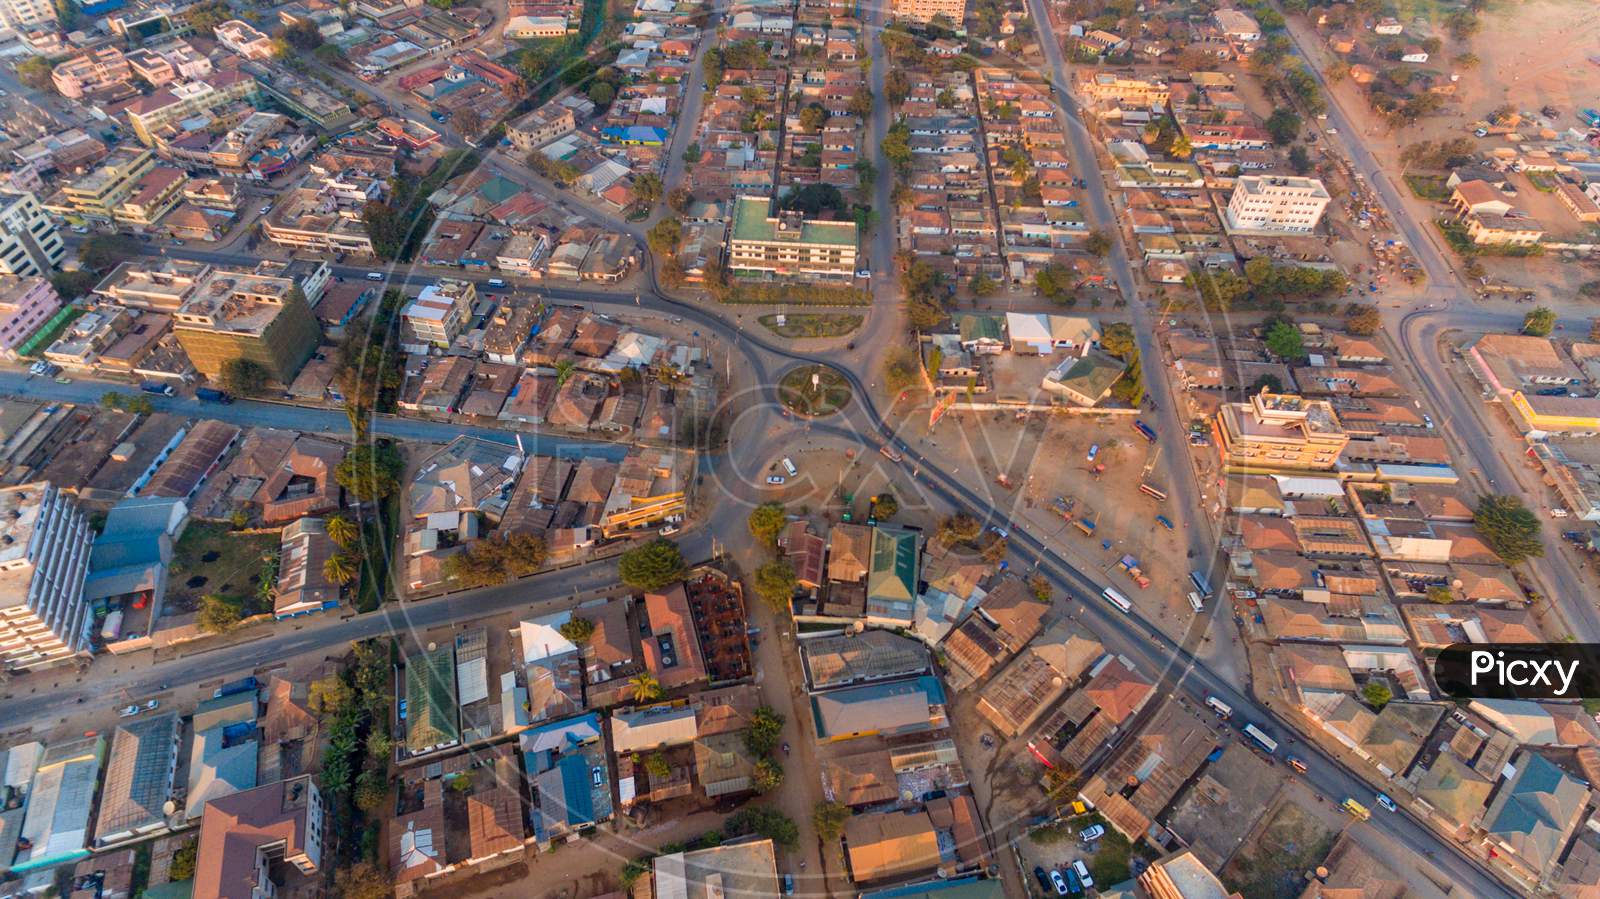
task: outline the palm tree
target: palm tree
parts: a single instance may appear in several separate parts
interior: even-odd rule
[[[357,571],[355,563],[350,557],[341,553],[330,556],[323,564],[323,575],[328,581],[343,586],[356,578]]]
[[[633,690],[635,701],[640,702],[650,702],[660,698],[663,692],[659,681],[651,674],[645,672],[637,675],[631,679],[629,683]]]
[[[348,518],[342,515],[329,518],[325,525],[326,534],[334,543],[346,548],[353,544],[360,537],[360,531],[357,525]]]

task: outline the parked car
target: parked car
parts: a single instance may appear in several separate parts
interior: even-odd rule
[[[152,699],[146,702],[142,708],[146,711],[155,711],[159,706],[159,700]]]
[[[783,485],[786,481],[786,477],[779,475],[772,475],[767,478],[766,481],[769,485]]]
[[[137,705],[129,705],[129,706],[122,708],[119,713],[119,717],[132,717],[138,715],[140,711],[140,707]]]
[[[1094,881],[1087,867],[1081,859],[1072,862],[1073,868],[1081,880],[1085,888],[1089,888],[1094,886]]]
[[[1083,830],[1079,838],[1084,842],[1092,842],[1101,838],[1105,835],[1106,831],[1104,826],[1099,824],[1093,824]]]
[[[1041,866],[1036,866],[1033,870],[1034,875],[1040,884],[1041,888],[1047,893],[1054,889],[1048,873]]]
[[[1058,871],[1050,870],[1049,876],[1057,895],[1068,895],[1069,891],[1066,881]]]

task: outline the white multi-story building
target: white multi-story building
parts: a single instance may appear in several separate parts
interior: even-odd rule
[[[1247,176],[1238,177],[1226,211],[1227,223],[1232,230],[1303,234],[1313,232],[1330,200],[1330,196],[1320,179],[1285,176]]]
[[[65,258],[65,245],[56,227],[32,192],[31,193],[0,194],[0,274],[23,276],[48,276]]]
[[[443,348],[450,346],[470,316],[476,297],[474,282],[446,278],[424,288],[415,300],[406,306],[402,313],[402,322],[409,330],[410,334],[402,334],[402,344],[413,336],[424,348],[428,345]]]
[[[0,665],[11,671],[35,669],[62,663],[91,650],[92,615],[83,599],[83,588],[92,542],[88,521],[71,498],[45,481],[0,489]]]
[[[36,26],[54,26],[58,21],[55,6],[50,0],[0,0],[0,25],[4,25],[4,30],[20,33]]]

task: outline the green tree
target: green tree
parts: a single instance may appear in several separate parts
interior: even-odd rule
[[[1313,166],[1309,153],[1304,145],[1296,144],[1289,150],[1288,161],[1293,171],[1299,175],[1305,175],[1311,171]]]
[[[1085,242],[1085,250],[1096,257],[1104,257],[1108,255],[1113,245],[1112,239],[1106,231],[1097,229],[1090,233]]]
[[[1053,587],[1047,577],[1042,574],[1035,574],[1029,578],[1028,583],[1033,594],[1040,602],[1049,603],[1053,597]]]
[[[348,584],[357,577],[358,569],[354,559],[343,553],[335,553],[325,560],[322,569],[323,576],[330,582],[342,586]]]
[[[171,882],[178,882],[190,880],[194,877],[197,859],[198,839],[189,839],[173,853],[170,863],[169,874]]]
[[[1393,698],[1393,694],[1390,688],[1380,681],[1370,680],[1363,687],[1361,693],[1364,701],[1376,711],[1381,711]]]
[[[786,720],[784,716],[769,706],[763,705],[758,707],[752,712],[749,725],[745,731],[744,740],[747,748],[753,756],[762,757],[772,754],[781,742],[781,732]]]
[[[784,614],[788,612],[792,596],[797,583],[796,575],[793,565],[786,559],[779,558],[763,564],[755,570],[753,587],[755,592],[775,613]]]
[[[47,59],[43,57],[34,56],[23,60],[16,65],[15,70],[19,80],[33,89],[42,91],[50,89],[53,85],[52,76],[53,67]]]
[[[122,234],[96,234],[84,242],[79,248],[78,259],[87,267],[96,271],[103,271],[127,259],[141,254],[139,244],[129,236]]]
[[[1425,592],[1426,597],[1430,602],[1442,604],[1450,603],[1454,601],[1454,597],[1451,590],[1448,586],[1440,585],[1428,586]]]
[[[335,469],[335,480],[358,501],[371,502],[382,500],[398,490],[403,464],[398,451],[388,442],[357,445],[348,452]]]
[[[608,107],[614,100],[616,91],[614,86],[606,82],[598,81],[591,83],[587,91],[587,98],[598,107],[603,108]]]
[[[662,753],[656,752],[645,757],[643,767],[653,782],[663,782],[671,775],[671,767]]]
[[[1347,310],[1345,318],[1345,329],[1356,336],[1374,336],[1381,326],[1381,317],[1377,307],[1368,305],[1358,305],[1353,304]]]
[[[588,643],[595,631],[595,624],[590,619],[574,616],[559,626],[558,631],[565,638],[575,644],[580,645]]]
[[[682,236],[682,226],[678,219],[668,217],[661,219],[647,232],[647,242],[652,252],[659,256],[668,256],[675,253]]]
[[[1296,139],[1300,131],[1302,123],[1300,116],[1291,109],[1286,107],[1279,107],[1272,112],[1265,124],[1266,128],[1274,143],[1281,146],[1290,144]]]
[[[334,881],[334,894],[344,899],[391,899],[394,890],[392,881],[385,871],[369,861],[360,861],[350,866],[337,869]]]
[[[471,543],[466,549],[447,558],[444,568],[444,575],[458,585],[469,588],[499,585],[536,573],[543,565],[547,557],[547,548],[542,538],[528,533],[495,534]]]
[[[971,542],[977,540],[982,533],[982,525],[977,519],[964,513],[956,513],[941,520],[937,533],[937,539],[947,547],[958,542]]]
[[[757,506],[749,514],[747,524],[750,533],[760,541],[769,549],[774,549],[779,535],[787,523],[784,506],[780,503],[772,502]]]
[[[1527,335],[1543,337],[1552,333],[1556,320],[1556,315],[1551,309],[1541,306],[1532,310],[1525,315],[1522,326],[1522,333]]]
[[[389,801],[389,786],[381,771],[376,768],[367,768],[358,776],[356,786],[352,797],[355,804],[363,813],[370,817],[379,817]]]
[[[1544,547],[1540,538],[1541,524],[1533,512],[1526,507],[1520,498],[1502,495],[1487,495],[1481,497],[1474,513],[1474,527],[1498,557],[1508,565],[1514,565],[1529,559],[1544,556]]]
[[[226,634],[235,629],[242,620],[242,603],[231,597],[225,597],[215,594],[203,595],[196,617],[196,625],[203,631],[210,634]]]
[[[874,516],[879,520],[885,521],[894,518],[900,510],[897,498],[891,493],[886,491],[877,495],[874,506]]]
[[[799,120],[801,127],[805,132],[813,134],[820,133],[828,120],[829,115],[826,109],[819,104],[814,103],[802,109],[799,114]]]
[[[633,184],[633,194],[641,202],[647,205],[655,203],[663,194],[663,183],[659,175],[652,172],[644,172],[635,177]]]
[[[763,794],[775,791],[782,785],[784,778],[784,773],[781,763],[771,758],[762,758],[755,763],[752,779],[755,791]]]
[[[342,676],[335,674],[309,682],[307,690],[307,708],[314,715],[320,718],[330,717],[348,706],[354,700],[354,692]]]
[[[1101,348],[1106,352],[1126,361],[1130,359],[1138,353],[1136,337],[1132,328],[1129,324],[1121,322],[1116,322],[1105,325],[1100,342]]]
[[[1269,328],[1266,337],[1266,348],[1279,359],[1296,360],[1307,357],[1303,342],[1303,336],[1298,328],[1286,321],[1278,321]]]
[[[793,849],[798,843],[799,835],[798,826],[781,811],[769,806],[746,805],[725,820],[723,830],[724,837],[729,840],[742,836],[753,834],[770,839],[782,849]]]
[[[851,809],[841,802],[818,802],[814,808],[812,816],[813,825],[818,838],[831,843],[842,836],[845,824],[851,816]]]
[[[343,515],[336,515],[326,520],[324,525],[326,534],[336,545],[347,549],[354,545],[360,538],[360,529],[351,519]]]
[[[975,297],[987,297],[993,295],[999,288],[998,282],[982,273],[977,273],[969,281],[969,289]]]
[[[665,538],[657,538],[623,553],[619,558],[618,567],[619,576],[624,583],[640,591],[653,592],[664,588],[682,579],[687,568],[677,544]]]
[[[244,397],[257,396],[264,392],[267,384],[271,377],[271,372],[262,364],[252,359],[242,357],[229,360],[222,367],[220,383],[229,394]]]
[[[893,394],[921,385],[922,381],[919,371],[920,364],[913,352],[905,347],[896,347],[885,355],[883,366],[883,378],[886,389]]]
[[[647,672],[642,672],[629,679],[629,686],[633,697],[636,702],[643,703],[653,702],[661,697],[664,691],[659,681],[651,674]]]
[[[291,24],[285,27],[281,37],[289,46],[303,54],[312,52],[322,45],[323,38],[316,24],[307,19],[297,19]]]

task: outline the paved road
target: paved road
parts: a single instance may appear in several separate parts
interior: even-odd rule
[[[475,426],[390,415],[378,415],[373,428],[378,435],[408,442],[447,443],[462,433],[514,446],[519,433],[527,453],[566,456],[591,455],[620,460],[626,449],[622,445],[553,435],[525,429]],[[240,400],[228,405],[209,403],[179,396],[167,397],[142,393],[157,411],[192,417],[213,418],[242,426],[281,428],[348,436],[351,427],[343,411],[277,403]],[[94,405],[108,392],[137,392],[137,388],[121,382],[77,378],[67,385],[15,371],[0,371],[0,394],[58,402]]]
[[[1224,562],[1205,519],[1205,506],[1190,465],[1185,421],[1178,411],[1183,407],[1159,361],[1164,358],[1156,339],[1156,320],[1138,294],[1137,282],[1128,259],[1121,229],[1099,168],[1091,136],[1085,126],[1071,90],[1070,72],[1064,61],[1060,41],[1054,36],[1044,0],[1028,0],[1063,115],[1063,131],[1068,141],[1076,170],[1087,184],[1089,207],[1095,226],[1115,239],[1108,258],[1119,290],[1127,300],[1143,366],[1148,399],[1156,408],[1143,417],[1160,433],[1161,471],[1172,501],[1170,509],[1186,536],[1188,554],[1196,567],[1208,570],[1212,584],[1222,584]],[[1208,664],[1226,673],[1231,683],[1242,686],[1248,666],[1237,628],[1230,623],[1225,602],[1214,601],[1210,615],[1197,616],[1186,643],[1204,653]],[[1203,645],[1199,640],[1207,628],[1212,631],[1213,642]]]
[[[1437,336],[1448,330],[1515,332],[1521,326],[1521,314],[1491,312],[1476,305],[1470,285],[1461,279],[1442,248],[1433,226],[1414,217],[1396,185],[1361,138],[1359,129],[1328,85],[1317,63],[1321,53],[1307,51],[1316,42],[1298,17],[1288,17],[1297,55],[1306,61],[1328,100],[1327,121],[1318,124],[1337,133],[1323,137],[1338,144],[1357,172],[1372,187],[1397,230],[1415,254],[1428,279],[1426,294],[1407,308],[1385,311],[1386,331],[1397,341],[1405,362],[1439,416],[1439,424],[1454,437],[1457,453],[1472,463],[1464,475],[1483,491],[1519,495],[1533,509],[1544,505],[1545,491],[1540,484],[1524,485],[1517,467],[1508,464],[1501,452],[1517,448],[1482,423],[1480,401],[1451,384],[1445,361],[1437,351]],[[1585,641],[1600,640],[1600,613],[1553,533],[1560,528],[1545,528],[1546,556],[1528,572],[1543,584],[1578,639]],[[1587,322],[1565,321],[1566,328],[1586,334]]]

